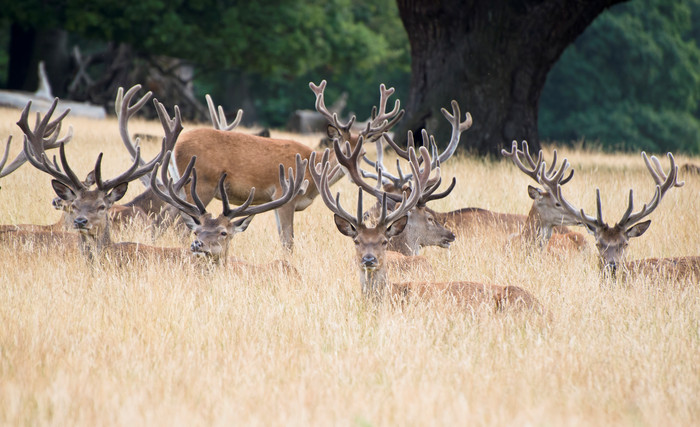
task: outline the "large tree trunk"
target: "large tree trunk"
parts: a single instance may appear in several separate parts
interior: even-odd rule
[[[397,0],[401,17],[409,37],[412,59],[412,78],[407,115],[397,133],[403,137],[407,130],[418,131],[425,128],[444,145],[449,139],[450,126],[439,111],[443,107],[449,109],[451,99],[458,100],[463,112],[468,111],[472,114],[474,123],[471,129],[463,135],[460,146],[480,154],[497,154],[514,140],[527,140],[534,151],[540,147],[537,126],[539,100],[548,72],[567,46],[607,7],[625,0],[530,0],[520,1],[498,0],[442,0]]]
[[[10,39],[7,89],[34,92],[38,87],[38,65],[40,61],[44,60],[53,95],[61,97],[65,95],[71,69],[70,54],[67,43],[68,35],[63,29],[46,29],[38,30],[31,28],[25,28],[13,22],[11,26]]]

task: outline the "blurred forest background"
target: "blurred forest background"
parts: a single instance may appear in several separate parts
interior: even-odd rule
[[[355,112],[362,121],[378,98],[378,83],[396,87],[399,100],[408,101],[411,67],[410,45],[395,0],[315,0],[235,2],[204,0],[198,2],[150,0],[77,0],[65,1],[25,0],[6,3],[0,22],[0,87],[17,90],[35,91],[37,83],[36,70],[39,59],[45,60],[54,95],[105,105],[110,112],[117,87],[141,83],[163,100],[176,99],[187,117],[205,119],[206,112],[200,103],[208,92],[229,111],[244,108],[244,123],[283,128],[296,109],[313,109],[313,97],[307,82],[328,79],[327,99],[331,102],[348,93],[344,114]],[[604,12],[569,46],[549,74],[539,103],[539,139],[570,143],[581,142],[613,149],[700,152],[700,0],[633,0],[615,6]]]

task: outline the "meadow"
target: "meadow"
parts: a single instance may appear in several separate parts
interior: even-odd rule
[[[295,249],[289,256],[281,248],[272,212],[256,216],[248,230],[234,237],[231,253],[255,264],[286,258],[301,273],[300,281],[275,272],[254,275],[234,274],[224,269],[200,270],[186,263],[137,262],[118,269],[105,261],[92,265],[74,251],[13,244],[0,246],[0,424],[7,425],[588,425],[694,425],[700,417],[700,288],[697,281],[673,282],[658,279],[602,280],[592,235],[586,251],[559,254],[507,245],[509,236],[490,230],[460,236],[450,249],[428,248],[422,252],[432,261],[435,281],[470,280],[523,287],[536,295],[548,314],[507,310],[497,313],[487,307],[462,308],[444,300],[414,301],[402,306],[374,306],[361,297],[352,241],[336,231],[331,214],[320,199],[295,216]],[[601,188],[604,219],[613,224],[626,208],[628,191],[633,188],[637,208],[652,198],[653,184],[639,153],[612,154],[559,146],[577,172],[565,189],[567,199],[594,214],[596,188]],[[457,187],[449,197],[430,204],[440,212],[474,205],[500,212],[527,213],[531,203],[526,188],[533,182],[508,161],[483,160],[460,154],[443,164],[443,177],[457,177]],[[651,217],[650,231],[630,243],[627,259],[700,254],[700,222],[698,218],[700,177],[684,175],[685,187],[670,190]],[[61,216],[49,204],[54,195],[49,177],[28,164],[0,181],[0,223],[52,224]],[[104,152],[103,175],[114,176],[130,163],[120,140],[116,120],[97,121],[68,116],[76,134],[67,148],[68,160],[81,177],[91,170],[98,153]],[[150,230],[137,226],[114,234],[114,238],[165,246],[188,246],[190,241],[169,230],[153,240]],[[12,156],[20,150],[19,110],[0,110],[0,138],[13,134]],[[346,178],[335,186],[347,208],[353,206],[357,192]],[[159,122],[133,120],[131,131],[162,135]],[[273,136],[294,138],[313,146],[321,136],[292,135],[273,131]],[[130,185],[125,201],[144,190],[138,180]],[[152,156],[160,141],[144,141],[144,151]],[[219,212],[220,201],[213,201],[210,210]],[[678,163],[696,160],[678,155]],[[204,125],[185,123],[185,130]],[[553,145],[544,147],[550,160]]]

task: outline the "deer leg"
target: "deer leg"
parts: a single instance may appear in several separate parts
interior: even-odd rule
[[[293,239],[294,235],[293,230],[293,220],[295,209],[294,203],[288,203],[275,210],[275,215],[277,222],[278,231],[283,247],[287,250],[291,252],[293,247]]]

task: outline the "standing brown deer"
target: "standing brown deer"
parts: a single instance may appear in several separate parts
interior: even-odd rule
[[[287,167],[294,166],[297,153],[308,160],[313,150],[305,145],[295,141],[266,138],[235,132],[213,129],[196,129],[182,134],[177,142],[174,152],[178,169],[182,170],[193,156],[197,156],[199,177],[198,195],[205,206],[217,195],[218,181],[223,172],[227,174],[225,185],[227,196],[233,203],[241,204],[249,197],[251,187],[257,188],[252,204],[264,203],[279,197],[283,193],[276,173],[280,163]],[[284,247],[291,250],[293,244],[293,220],[294,212],[303,210],[310,205],[318,194],[318,189],[310,185],[306,192],[295,197],[288,203],[275,210],[280,237]],[[386,104],[394,89],[387,89],[381,84],[380,91],[379,113],[361,133],[365,141],[377,137],[394,125],[403,116],[403,110],[399,110],[399,100],[392,111],[386,112]],[[341,123],[337,116],[330,113],[325,106],[324,95],[326,80],[317,86],[310,82],[310,87],[316,96],[316,109],[326,117],[330,124],[329,132],[343,141],[349,141],[352,147],[356,144],[350,134],[350,129],[355,120],[354,116],[346,123]],[[343,176],[340,172],[330,179],[331,185]],[[330,163],[336,164],[335,154],[331,154]]]
[[[328,184],[330,169],[329,162],[314,167],[313,156],[310,168],[312,176],[321,192],[322,200],[333,213],[336,226],[341,233],[354,240],[363,296],[379,302],[386,297],[400,301],[416,297],[421,298],[440,296],[448,296],[465,305],[487,303],[499,308],[509,305],[515,305],[530,308],[540,307],[537,301],[527,290],[514,286],[499,286],[466,281],[437,283],[429,282],[390,283],[387,278],[386,261],[386,250],[390,239],[403,231],[408,221],[407,214],[418,202],[424,186],[428,184],[431,171],[429,154],[425,147],[420,147],[424,168],[421,170],[413,148],[409,148],[410,163],[414,179],[414,189],[408,197],[404,196],[394,211],[388,213],[386,193],[382,194],[382,209],[375,225],[371,226],[363,222],[362,193],[364,189],[359,188],[357,212],[356,217],[345,211],[340,204],[340,193],[333,198]]]
[[[307,162],[297,155],[296,160],[296,174],[289,168],[288,179],[285,179],[284,165],[279,165],[279,179],[282,190],[280,197],[262,204],[251,206],[256,189],[252,188],[246,201],[240,207],[232,209],[229,204],[225,187],[226,173],[222,174],[218,183],[219,193],[222,199],[223,209],[221,215],[215,216],[208,212],[197,192],[198,180],[196,170],[193,166],[196,158],[193,157],[181,179],[186,181],[192,175],[190,190],[194,203],[189,203],[180,196],[175,188],[172,179],[167,178],[165,166],[162,172],[162,181],[166,182],[167,194],[161,191],[154,181],[151,185],[156,195],[182,212],[184,220],[196,236],[189,249],[194,255],[205,258],[213,264],[227,266],[235,269],[252,270],[276,268],[298,276],[295,269],[285,261],[275,261],[265,266],[256,266],[228,256],[230,242],[235,234],[245,231],[255,215],[264,212],[275,209],[302,193],[308,187],[308,182],[304,178]],[[166,153],[163,164],[168,164],[170,153]],[[157,164],[151,180],[155,181],[158,166]]]
[[[589,216],[581,209],[575,207],[563,197],[561,184],[557,184],[555,196],[565,210],[578,217],[579,221],[594,235],[600,258],[603,273],[614,276],[618,269],[622,269],[627,273],[643,273],[658,272],[673,273],[685,276],[700,273],[700,257],[651,258],[629,262],[624,262],[624,252],[628,245],[630,239],[644,234],[651,224],[651,220],[641,221],[657,208],[659,203],[669,189],[683,186],[684,182],[678,180],[678,168],[671,153],[667,153],[671,166],[670,172],[666,175],[658,159],[653,156],[649,159],[643,151],[642,156],[649,171],[656,184],[656,188],[652,199],[637,212],[633,212],[633,192],[630,188],[628,206],[621,219],[613,227],[603,221],[600,194],[600,190],[596,188],[596,217]]]

